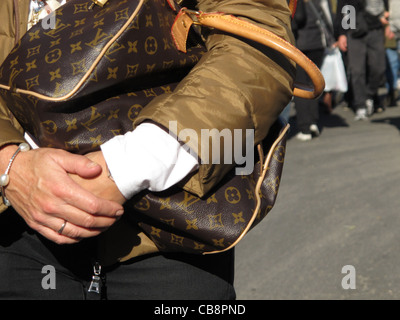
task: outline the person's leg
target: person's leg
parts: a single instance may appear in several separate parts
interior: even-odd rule
[[[318,50],[314,50],[310,51],[309,56],[309,57],[315,64],[319,69],[322,65],[323,59],[325,54],[325,50],[324,49],[320,49]],[[311,125],[317,125],[319,120],[319,102],[316,98],[311,105],[310,108]]]
[[[378,90],[380,86],[384,83],[386,67],[384,40],[385,42],[384,33],[382,29],[376,29],[370,31],[367,36],[367,66],[369,73],[368,72],[367,89],[367,99],[371,99],[374,103],[376,109],[381,108],[379,99],[378,94]]]
[[[106,282],[106,292],[103,287],[103,294],[87,293],[92,278],[96,252],[96,239],[85,240],[76,245],[70,245],[60,246],[45,239],[31,230],[14,210],[10,209],[0,215],[0,299],[59,299],[63,300],[98,299],[106,298],[111,299],[193,299],[228,300],[235,299],[235,291],[233,286],[234,274],[234,250],[218,254],[209,255],[171,254],[159,254],[140,257],[118,265],[114,267],[102,267],[101,277],[105,276]]]
[[[367,117],[366,107],[365,103],[367,98],[367,90],[366,57],[366,36],[359,38],[352,38],[350,35],[348,38],[348,50],[347,54],[348,62],[348,66],[350,74],[352,93],[352,106],[356,113],[356,120],[362,119],[366,119]]]
[[[319,103],[317,99],[313,100],[306,99],[295,97],[294,99],[296,114],[296,120],[297,126],[300,132],[304,135],[311,135],[310,125],[317,125],[319,117]],[[310,50],[303,53],[319,67],[321,66],[323,58],[324,50]],[[303,83],[310,83],[310,79],[306,73],[302,68],[298,68],[296,76],[296,81]]]
[[[397,81],[397,76],[398,64],[397,49],[393,48],[386,48],[385,50],[386,62],[386,87],[389,93],[394,88]]]
[[[86,269],[87,262],[83,257],[87,254],[77,255],[73,254],[78,251],[85,252],[85,244],[81,244],[77,246],[59,246],[45,240],[29,229],[25,223],[14,210],[9,209],[0,215],[0,299],[21,299],[26,300],[33,299],[37,300],[42,299],[56,299],[67,300],[72,299],[76,300],[81,299],[85,299],[86,295],[84,284],[80,281],[78,276],[70,272],[63,264],[70,265],[74,265],[79,274],[81,268]],[[53,256],[52,249],[59,249],[59,256]],[[87,272],[91,272],[89,266]]]
[[[107,295],[108,299],[113,300],[168,300],[172,299],[183,300],[232,300],[236,298],[235,290],[233,286],[234,274],[234,249],[230,251],[218,254],[207,255],[203,256],[199,255],[181,254],[177,253],[171,254],[158,254],[136,258],[112,268],[105,268],[106,277]]]
[[[396,101],[397,83],[398,76],[399,62],[397,48],[386,48],[385,52],[386,56],[386,73],[385,71],[386,78],[386,82],[385,84],[387,91],[386,99],[385,104],[388,106],[392,106],[396,105]]]

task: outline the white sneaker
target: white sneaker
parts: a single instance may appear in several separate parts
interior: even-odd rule
[[[301,141],[308,141],[312,140],[312,134],[310,133],[311,134],[307,134],[300,132],[296,135],[296,138]]]
[[[374,101],[371,99],[367,99],[365,103],[366,106],[366,110],[367,116],[371,116],[374,112]]]
[[[359,109],[356,111],[356,115],[354,119],[356,121],[363,120],[367,120],[368,118],[367,114],[367,110],[365,109]]]
[[[316,124],[312,124],[309,129],[310,129],[312,135],[316,137],[317,137],[321,134],[320,133],[318,126]]]

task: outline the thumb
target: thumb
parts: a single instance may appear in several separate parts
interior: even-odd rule
[[[102,170],[101,166],[95,162],[94,162],[85,156],[73,154],[65,151],[60,150],[63,154],[56,158],[55,161],[58,162],[61,167],[68,173],[72,174],[76,174],[83,178],[89,179],[90,178],[94,178],[101,174]]]

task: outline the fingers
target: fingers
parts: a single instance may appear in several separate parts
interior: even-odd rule
[[[87,177],[94,178],[101,174],[102,170],[101,166],[96,165],[84,156],[74,155],[61,150],[51,149],[37,149],[25,153],[17,158],[13,166],[11,182],[7,187],[7,195],[14,208],[22,217],[31,228],[50,240],[60,244],[75,243],[84,238],[96,236],[111,226],[123,212],[122,205],[114,201],[103,199],[74,182],[68,173],[74,173]],[[57,232],[65,221],[67,222],[61,234]]]
[[[65,184],[61,185],[54,186],[54,194],[60,198],[64,199],[66,203],[70,205],[71,207],[76,208],[83,212],[93,215],[112,218],[119,217],[124,213],[123,206],[116,202],[104,199],[97,197],[90,192],[85,189],[74,183],[72,179],[68,179]],[[99,221],[103,221],[100,218]]]
[[[60,150],[57,151],[63,155],[61,156],[54,156],[55,162],[59,164],[66,172],[76,174],[82,177],[87,179],[96,177],[101,173],[102,169],[100,165],[92,161],[85,156],[77,155]]]
[[[120,216],[112,217],[98,215],[101,210],[98,210],[96,205],[91,205],[90,210],[93,210],[93,214],[79,208],[73,205],[68,204],[68,200],[64,193],[63,201],[53,200],[42,198],[35,201],[36,207],[31,208],[28,215],[30,222],[30,227],[43,235],[47,238],[59,244],[79,242],[82,239],[96,236],[103,232],[113,225]],[[58,232],[65,221],[67,222],[60,235]]]
[[[48,239],[59,244],[67,244],[76,243],[85,238],[95,237],[106,230],[115,223],[116,219],[97,217],[76,210],[74,211],[72,207],[69,207],[70,213],[63,213],[62,211],[58,211],[57,215],[32,211],[29,214],[29,219],[27,219],[28,225]]]
[[[83,239],[93,237],[98,235],[104,230],[93,230],[85,229],[68,222],[68,221],[60,219],[56,219],[51,222],[51,226],[39,225],[35,226],[35,230],[48,239],[56,243],[61,245],[66,244],[74,244],[79,242]]]
[[[89,229],[106,229],[110,227],[120,216],[111,217],[105,216],[96,215],[98,212],[98,210],[93,214],[86,211],[80,209],[73,205],[70,205],[66,203],[57,201],[53,203],[48,202],[42,203],[38,199],[39,205],[37,210],[31,212],[30,215],[35,222],[44,225],[46,225],[52,228],[52,224],[47,222],[46,219],[58,219],[66,220],[73,224],[82,228]],[[51,229],[56,229],[55,227]]]
[[[65,173],[75,174],[87,179],[94,178],[101,174],[102,170],[101,166],[92,161],[84,156],[76,155],[60,150],[59,151],[63,155],[53,155],[54,161],[59,164],[63,171],[59,173],[62,175],[63,183],[59,183],[52,186],[53,192],[58,198],[63,199],[69,204],[83,211],[94,215],[114,217],[122,216],[123,212],[123,206],[114,201],[112,201],[95,196],[92,192],[83,188],[76,183],[67,175]]]

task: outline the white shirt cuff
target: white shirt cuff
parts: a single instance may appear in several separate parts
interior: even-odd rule
[[[162,191],[167,189],[180,181],[191,172],[198,168],[198,160],[193,156],[173,137],[156,125],[149,123],[144,123],[139,125],[136,129],[123,135],[117,136],[100,146],[111,174],[117,186],[126,199],[129,199],[137,193],[145,189],[152,191]]]

